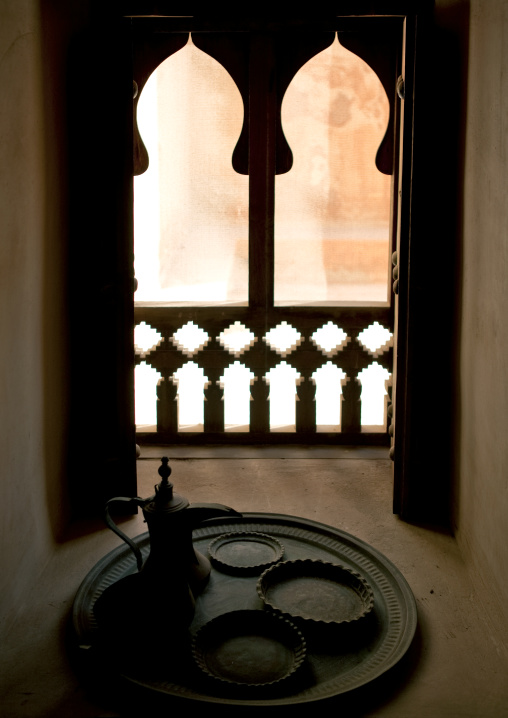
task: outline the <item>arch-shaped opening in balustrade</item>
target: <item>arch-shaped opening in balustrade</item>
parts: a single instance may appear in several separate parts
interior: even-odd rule
[[[135,417],[136,431],[141,432],[154,431],[157,424],[157,385],[161,378],[161,374],[154,368],[149,365],[146,361],[143,361],[135,367]]]
[[[312,376],[316,386],[316,432],[340,432],[341,424],[342,388],[343,383],[346,378],[346,373],[332,362],[328,362],[316,370]]]
[[[367,432],[379,431],[386,428],[388,393],[387,388],[391,379],[391,373],[377,362],[373,362],[367,368],[363,370],[357,375],[362,387],[361,396],[361,423],[362,431]]]
[[[174,373],[173,378],[177,385],[178,426],[178,430],[182,432],[203,432],[204,428],[204,390],[208,380],[204,373],[203,369],[193,361],[189,361]]]
[[[297,382],[300,378],[300,374],[296,369],[286,362],[282,361],[266,373],[265,377],[269,387],[270,419],[270,432],[287,431],[291,432],[296,431],[296,404],[297,392],[296,390]]]
[[[255,377],[254,372],[250,371],[246,366],[238,361],[236,361],[225,369],[220,381],[221,386],[224,392],[223,398],[224,404],[224,425],[225,431],[235,431],[248,432],[250,429],[250,416],[251,384]]]

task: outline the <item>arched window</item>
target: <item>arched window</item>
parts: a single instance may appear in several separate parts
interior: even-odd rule
[[[136,173],[134,192],[136,294],[135,319],[157,329],[162,339],[144,359],[158,374],[158,424],[154,435],[161,441],[183,431],[202,431],[208,440],[218,440],[225,431],[280,441],[296,432],[307,440],[355,442],[362,432],[362,373],[372,362],[372,355],[358,338],[373,322],[393,330],[391,258],[394,247],[392,186],[396,57],[402,36],[400,27],[386,36],[342,28],[340,17],[329,30],[289,33],[278,29],[241,27],[237,32],[171,32],[170,21],[157,36],[140,35],[139,54],[134,53]],[[196,417],[186,421],[184,373],[194,372]],[[192,325],[201,335],[188,344],[178,334]],[[372,432],[380,443],[389,443],[386,421]],[[391,346],[378,359],[385,371],[391,372]],[[178,381],[178,401],[171,386]]]
[[[140,95],[137,109],[138,125],[149,155],[149,165],[145,172],[135,178],[134,203],[135,268],[138,285],[136,300],[140,302],[181,304],[185,303],[246,302],[248,295],[248,178],[235,172],[231,163],[231,156],[242,127],[243,117],[243,102],[235,83],[221,64],[195,46],[190,37],[186,45],[159,65],[150,76]]]

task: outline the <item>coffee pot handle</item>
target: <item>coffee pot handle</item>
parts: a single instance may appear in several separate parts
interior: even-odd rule
[[[147,501],[139,498],[114,497],[107,502],[105,508],[105,521],[108,527],[125,542],[126,542],[135,554],[138,571],[141,571],[143,561],[141,552],[139,548],[124,532],[120,530],[111,517],[109,511],[109,507],[114,503],[120,503],[133,505],[142,507]]]

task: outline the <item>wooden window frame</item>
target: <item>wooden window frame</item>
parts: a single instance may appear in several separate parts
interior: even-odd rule
[[[224,23],[188,18],[132,18],[134,71],[137,93],[134,103],[134,155],[139,175],[147,169],[148,158],[136,125],[136,102],[150,73],[165,59],[183,47],[190,32],[195,44],[223,64],[235,80],[243,97],[246,114],[244,127],[233,156],[234,168],[249,176],[249,276],[257,279],[249,282],[249,299],[247,307],[193,307],[135,306],[135,323],[144,322],[159,331],[163,341],[144,359],[163,376],[158,386],[157,431],[137,433],[138,443],[313,443],[390,445],[389,422],[383,431],[362,431],[359,373],[374,360],[356,337],[375,321],[394,332],[394,301],[390,298],[385,306],[278,306],[274,304],[274,219],[275,175],[284,170],[291,155],[279,122],[283,95],[292,78],[305,62],[330,45],[337,31],[344,46],[368,62],[381,79],[390,101],[390,118],[379,156],[397,184],[398,167],[393,159],[398,137],[399,115],[396,94],[396,79],[401,59],[398,38],[402,36],[403,18],[390,16],[382,17],[329,17],[310,27],[288,19],[274,22],[232,21],[225,31]],[[301,379],[297,387],[296,431],[270,432],[268,387],[261,377],[281,361],[281,357],[260,340],[267,331],[286,320],[300,332],[304,341],[287,360],[299,371]],[[221,374],[233,359],[215,338],[235,320],[243,324],[259,338],[241,358],[258,379],[252,385],[250,432],[224,431],[223,389],[218,385]],[[170,340],[175,330],[191,321],[207,332],[211,340],[193,359],[199,363],[209,380],[205,392],[204,432],[178,432],[176,386],[171,378],[187,359]],[[311,341],[311,334],[331,320],[347,333],[349,342],[334,359],[349,377],[343,389],[341,432],[316,431],[315,385],[310,377],[327,360]],[[394,193],[391,239],[393,249],[387,255],[386,277],[391,272],[390,257],[395,248],[395,222],[397,215],[397,193]],[[386,369],[392,371],[393,352],[390,347],[376,359]]]
[[[134,403],[132,192],[132,75],[130,33],[133,17],[161,13],[153,2],[134,2],[99,11],[91,20],[90,29],[71,49],[68,68],[71,81],[69,95],[70,225],[71,317],[71,416],[70,439],[71,495],[78,514],[102,508],[104,499],[116,494],[136,495]],[[435,468],[428,469],[429,427],[433,424],[447,450],[451,437],[449,404],[439,413],[429,400],[429,389],[421,379],[427,361],[427,340],[419,330],[423,320],[440,315],[441,305],[434,293],[429,300],[429,282],[435,257],[428,239],[432,224],[429,218],[428,171],[434,162],[426,136],[433,108],[435,65],[431,52],[432,2],[358,0],[338,2],[335,14],[354,18],[400,17],[404,24],[404,47],[401,71],[405,99],[401,102],[400,127],[401,154],[398,171],[397,246],[398,293],[395,302],[392,455],[394,462],[394,509],[401,517],[441,524],[448,521],[450,450]],[[438,346],[450,353],[445,327],[437,336]],[[319,29],[321,20],[314,17],[301,19],[300,24]],[[83,347],[90,332],[94,342],[92,354]],[[454,259],[451,248],[441,266],[450,267]],[[449,372],[436,384],[445,391]],[[201,17],[203,29],[217,22]],[[222,26],[226,31],[233,22],[225,17]]]

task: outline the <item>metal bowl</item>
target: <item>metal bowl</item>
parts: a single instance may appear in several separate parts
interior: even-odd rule
[[[208,551],[213,564],[220,570],[227,573],[243,574],[247,575],[256,573],[260,574],[263,570],[281,560],[284,553],[284,548],[280,541],[269,535],[259,532],[232,532],[217,537],[209,544]]]
[[[284,616],[324,625],[338,625],[353,624],[368,615],[374,607],[374,595],[371,587],[359,573],[342,565],[311,559],[303,559],[291,561],[281,562],[265,570],[258,580],[257,587],[258,594],[266,606]]]
[[[199,629],[192,641],[192,651],[194,659],[203,672],[212,678],[233,685],[254,688],[260,688],[273,685],[289,677],[301,666],[306,654],[306,644],[302,634],[291,622],[282,617],[260,610],[239,610],[220,615]]]

